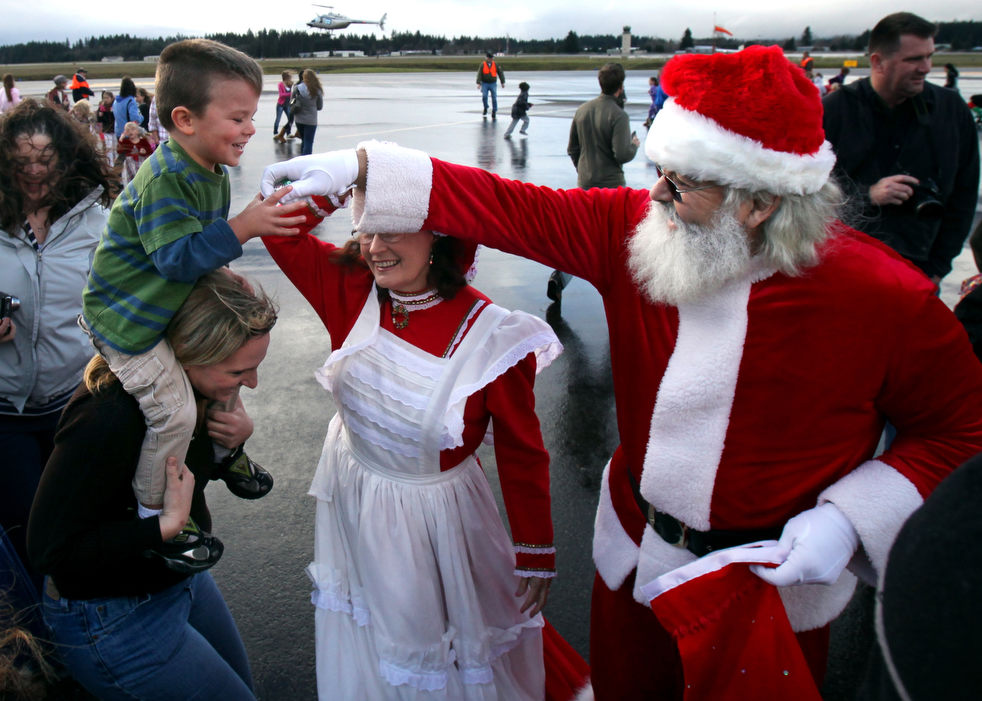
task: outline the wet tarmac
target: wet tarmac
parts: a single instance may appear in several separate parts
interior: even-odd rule
[[[313,615],[305,569],[312,555],[314,499],[306,494],[334,406],[312,375],[330,352],[327,334],[317,317],[274,265],[259,242],[250,242],[234,268],[262,285],[278,299],[282,311],[256,390],[242,393],[257,430],[248,445],[249,454],[275,475],[274,491],[258,502],[238,500],[216,483],[208,491],[217,535],[226,543],[225,555],[213,571],[238,623],[252,662],[258,697],[266,701],[315,699]],[[481,100],[472,73],[322,75],[326,96],[314,144],[315,151],[351,147],[364,138],[391,140],[455,162],[479,166],[509,177],[555,187],[575,187],[577,175],[565,151],[570,121],[577,106],[599,93],[594,72],[510,72],[504,59],[508,87],[499,90],[499,118],[495,121],[481,117]],[[605,320],[599,296],[588,284],[575,280],[564,292],[561,314],[544,297],[548,268],[484,248],[474,285],[504,307],[524,310],[550,322],[567,349],[562,357],[540,375],[536,388],[537,410],[551,457],[552,496],[559,570],[545,615],[584,656],[587,652],[590,590],[592,582],[591,539],[600,472],[617,442]],[[257,130],[238,167],[231,169],[233,213],[240,211],[257,190],[263,166],[299,154],[299,143],[277,144],[272,141],[277,76],[268,76],[256,120]],[[864,658],[869,626],[861,598],[834,628],[834,646],[825,698],[849,699]],[[502,138],[522,79],[531,84],[529,137]],[[626,85],[631,122],[641,136],[648,106],[647,73],[630,72]],[[648,188],[657,176],[641,152],[625,169],[628,185]],[[976,271],[966,251],[944,285],[944,299],[953,304],[960,280]],[[351,220],[343,211],[318,229],[320,237],[339,243],[347,239]],[[982,71],[962,71],[962,95],[982,92]],[[481,452],[492,484],[496,481],[493,452]],[[47,84],[21,84],[24,94],[45,92]],[[118,88],[116,81],[92,81],[95,90]],[[943,82],[943,72],[935,70],[931,80]]]

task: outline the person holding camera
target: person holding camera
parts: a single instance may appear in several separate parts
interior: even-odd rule
[[[961,251],[974,217],[979,183],[979,159],[978,138],[969,109],[956,93],[925,82],[932,65],[936,26],[913,13],[899,12],[884,17],[872,30],[869,42],[871,75],[830,93],[823,101],[825,134],[837,154],[836,176],[846,193],[855,198],[861,210],[850,224],[884,242],[922,270],[936,285],[951,270],[954,257]]]
[[[76,324],[92,255],[108,217],[110,198],[105,159],[98,153],[93,135],[58,108],[32,100],[23,100],[0,123],[0,313],[0,460],[4,485],[0,491],[0,525],[5,530],[22,560],[26,563],[25,534],[28,515],[43,467],[49,456],[59,415],[81,380],[83,370],[93,351],[87,336]]]

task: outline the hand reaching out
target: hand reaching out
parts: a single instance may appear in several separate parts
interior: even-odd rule
[[[264,197],[271,197],[274,192],[279,193],[284,204],[316,195],[322,196],[339,195],[349,190],[359,176],[359,162],[355,149],[347,149],[298,157],[287,161],[272,164],[265,169],[261,183],[261,192]],[[290,180],[290,186],[278,189],[276,184]]]
[[[298,226],[306,221],[304,210],[307,206],[303,201],[280,205],[281,200],[292,190],[287,187],[270,194],[265,200],[261,195],[257,195],[238,215],[229,219],[229,223],[239,242],[243,244],[253,238],[268,235],[297,235],[300,231]]]

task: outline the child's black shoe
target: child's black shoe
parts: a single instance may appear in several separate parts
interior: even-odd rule
[[[168,568],[183,574],[193,574],[207,570],[217,563],[223,554],[224,546],[218,538],[200,529],[190,517],[184,528],[173,538],[145,552],[147,557],[159,557]]]
[[[217,477],[225,482],[229,490],[238,497],[246,499],[257,499],[266,495],[273,488],[273,478],[270,473],[248,457],[244,451],[244,446],[240,446],[222,461],[222,468]]]

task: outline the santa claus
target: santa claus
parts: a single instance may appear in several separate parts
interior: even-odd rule
[[[815,86],[774,47],[752,47],[736,54],[677,56],[664,67],[662,83],[670,98],[655,120],[644,147],[660,176],[649,192],[630,188],[557,191],[444,162],[392,144],[364,143],[357,149],[303,157],[268,167],[261,187],[266,195],[284,178],[294,182],[287,199],[341,193],[356,183],[353,213],[359,232],[436,230],[533,259],[590,281],[603,297],[609,330],[620,445],[605,469],[594,533],[595,583],[591,616],[591,668],[596,699],[682,699],[686,684],[677,645],[650,610],[642,585],[715,550],[767,538],[779,539],[779,566],[754,570],[778,589],[797,641],[816,680],[824,673],[829,622],[841,612],[854,590],[856,574],[874,579],[903,521],[954,467],[982,449],[982,369],[957,321],[936,295],[932,282],[888,249],[835,220],[841,190],[829,179],[835,157],[822,131],[822,106]],[[897,428],[897,437],[883,453],[874,457],[886,421]],[[721,658],[717,675],[739,675]]]

